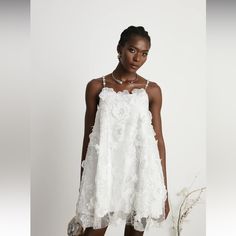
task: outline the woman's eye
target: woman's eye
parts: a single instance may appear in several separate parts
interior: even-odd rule
[[[130,48],[129,50],[130,52],[134,52],[136,51],[132,48]]]
[[[147,56],[149,54],[147,53],[143,53],[144,56]]]

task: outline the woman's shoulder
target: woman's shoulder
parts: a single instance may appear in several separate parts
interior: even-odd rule
[[[102,83],[102,78],[104,77],[100,77],[98,78],[93,78],[88,81],[87,84],[91,86],[97,86],[102,85],[101,81]]]
[[[86,86],[86,90],[96,92],[94,93],[98,92],[97,93],[102,89],[102,77],[98,77],[100,78],[93,78],[88,81]]]
[[[148,83],[148,85],[149,89],[153,90],[157,90],[160,89],[160,85],[156,82],[146,78],[140,76],[144,84]]]
[[[161,97],[162,97],[162,93],[160,85],[156,82],[148,79],[146,79],[142,77],[144,79],[144,83],[148,84],[146,88],[146,91],[149,97],[149,100],[151,104],[154,100],[160,101]]]

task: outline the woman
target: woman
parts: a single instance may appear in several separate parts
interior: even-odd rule
[[[119,62],[113,72],[99,78],[90,80],[87,85],[85,95],[86,103],[85,124],[82,156],[79,197],[76,207],[76,216],[85,230],[84,236],[104,236],[109,223],[117,223],[121,220],[126,220],[125,236],[141,236],[148,227],[160,225],[162,221],[166,219],[169,212],[167,189],[165,146],[162,132],[161,117],[160,113],[162,102],[161,88],[156,83],[145,79],[137,74],[137,70],[146,62],[151,45],[151,41],[147,31],[142,27],[130,26],[122,32],[117,48]]]

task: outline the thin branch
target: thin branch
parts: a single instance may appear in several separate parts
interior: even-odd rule
[[[186,217],[189,209],[193,207],[192,206],[200,199],[200,196],[203,191],[206,187],[202,187],[204,188],[197,189],[192,191],[186,195],[180,207],[178,216],[177,227],[177,231],[179,236],[180,234],[180,225],[182,220],[182,216],[185,217]],[[190,208],[188,208],[186,212],[185,211],[184,215],[181,216],[182,210],[182,208],[186,201],[189,196],[195,192],[198,192],[199,190],[200,192],[196,201],[194,202],[193,203]]]

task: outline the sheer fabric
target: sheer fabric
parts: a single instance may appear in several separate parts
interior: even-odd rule
[[[129,224],[133,225],[136,230],[143,231],[150,227],[160,227],[162,222],[165,218],[165,213],[164,209],[167,192],[165,187],[161,163],[155,138],[155,132],[151,123],[152,115],[149,109],[149,103],[148,96],[144,88],[134,88],[130,94],[127,90],[115,92],[113,88],[104,87],[99,95],[99,105],[97,111],[93,128],[89,136],[90,139],[86,155],[86,159],[82,162],[83,172],[79,190],[79,195],[76,207],[76,217],[80,221],[84,228],[91,227],[95,229],[107,227],[110,223],[116,224],[124,220]]]

